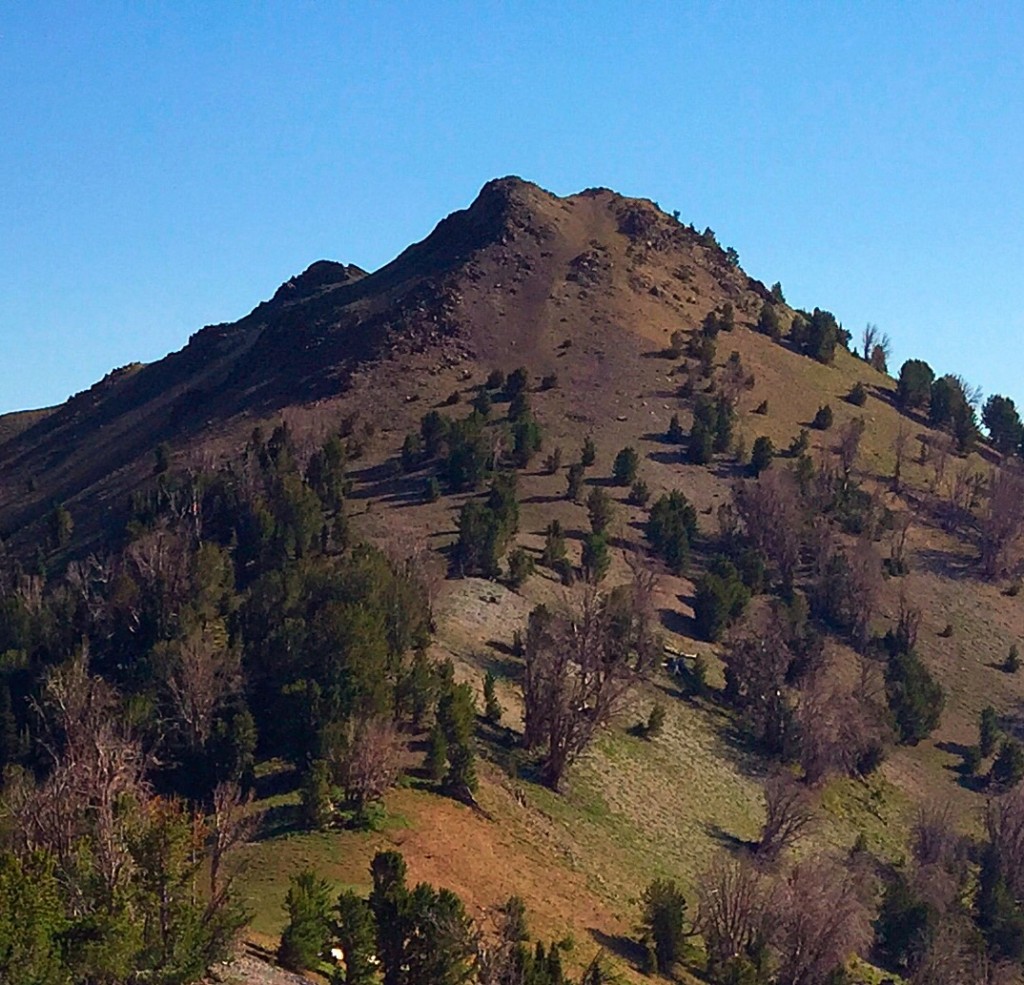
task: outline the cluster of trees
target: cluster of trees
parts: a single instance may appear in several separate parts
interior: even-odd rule
[[[256,756],[278,756],[295,765],[301,778],[304,817],[311,826],[363,818],[399,775],[403,728],[427,729],[433,719],[443,740],[441,782],[449,793],[469,800],[475,787],[472,695],[426,657],[431,621],[428,569],[417,556],[402,558],[350,542],[345,510],[347,449],[338,433],[321,444],[296,439],[284,424],[267,439],[257,430],[238,459],[213,470],[176,476],[161,468],[149,490],[134,495],[123,526],[104,552],[68,563],[64,571],[29,571],[14,562],[0,575],[0,874],[0,913],[34,907],[40,918],[30,927],[0,919],[0,977],[13,981],[72,982],[125,980],[132,973],[165,983],[193,981],[224,949],[244,917],[233,894],[227,855],[238,839],[252,833],[255,822],[247,797]]]
[[[195,981],[214,960],[223,956],[246,916],[233,894],[232,849],[250,836],[257,822],[237,783],[219,783],[205,806],[155,792],[149,778],[150,753],[120,706],[121,698],[108,683],[91,673],[85,648],[66,663],[47,670],[37,706],[44,722],[40,745],[47,760],[41,780],[27,769],[9,766],[5,771],[0,820],[0,980],[55,985],[141,979],[172,985]]]
[[[409,887],[405,861],[397,851],[378,852],[370,864],[372,888],[367,899],[347,890],[334,900],[328,884],[308,870],[293,877],[285,905],[289,919],[281,940],[279,957],[286,966],[298,970],[319,970],[349,985],[449,985],[610,985],[616,979],[600,953],[578,979],[570,978],[563,969],[562,955],[566,942],[531,942],[523,900],[513,896],[498,908],[495,931],[486,933],[470,919],[458,894],[423,883]]]
[[[948,806],[921,808],[913,825],[905,861],[888,863],[873,856],[860,838],[844,858],[818,854],[788,864],[779,852],[769,857],[759,850],[716,858],[699,879],[694,908],[674,881],[656,880],[641,895],[640,935],[648,972],[674,977],[683,969],[698,971],[717,985],[810,985],[853,981],[846,968],[854,955],[866,956],[914,985],[1008,985],[1019,980],[1024,942],[1024,792],[1019,787],[987,803],[982,837],[971,839],[956,832]],[[767,785],[765,832],[788,825],[787,849],[813,816],[806,803],[795,804],[791,784],[776,778]]]
[[[984,427],[993,446],[1003,455],[1024,455],[1024,425],[1013,400],[1001,395],[991,395],[981,407],[979,420],[980,389],[969,384],[960,375],[948,374],[938,377],[928,363],[919,359],[908,359],[901,366],[897,381],[896,400],[903,411],[925,411],[930,426],[950,433],[960,454],[970,451],[980,436],[980,425]]]

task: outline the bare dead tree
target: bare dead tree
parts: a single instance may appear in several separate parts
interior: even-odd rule
[[[890,337],[887,333],[883,333],[878,342],[872,347],[870,358],[870,362],[873,368],[879,372],[884,373],[888,373],[888,363],[892,353],[892,345]]]
[[[810,680],[801,691],[796,714],[799,756],[806,783],[814,785],[834,774],[854,775],[862,768],[867,754],[873,749],[882,747],[886,740],[884,697],[877,686],[868,686],[861,681],[851,689],[841,682],[833,660]],[[862,667],[866,667],[867,661],[861,660]]]
[[[799,839],[813,823],[816,817],[812,797],[807,789],[790,776],[779,772],[765,783],[765,800],[766,816],[756,848],[756,855],[764,861],[773,862]]]
[[[725,698],[742,713],[743,721],[759,744],[772,753],[781,753],[787,742],[791,725],[791,705],[787,682],[797,657],[791,648],[779,612],[753,612],[733,637],[725,655]]]
[[[863,357],[865,361],[870,361],[875,347],[879,340],[880,334],[878,326],[870,322],[866,324],[862,334],[862,341]]]
[[[225,626],[218,620],[211,623],[205,623],[173,647],[167,674],[167,685],[175,710],[179,725],[191,750],[195,751],[204,748],[209,740],[217,711],[240,687],[240,655],[236,647],[230,644]]]
[[[253,794],[244,795],[240,786],[234,780],[218,784],[214,789],[212,811],[207,820],[210,831],[210,894],[209,907],[211,912],[223,906],[229,895],[235,873],[227,871],[226,862],[230,854],[253,837],[261,824],[262,813],[253,808]]]
[[[712,864],[698,884],[698,910],[694,928],[703,937],[711,968],[719,968],[734,957],[748,954],[765,935],[771,924],[770,890],[765,876],[747,859],[731,859],[720,856]]]
[[[392,719],[376,716],[352,725],[338,771],[338,777],[348,799],[360,810],[368,803],[380,800],[395,783],[401,770],[402,743],[397,729]]]
[[[987,578],[997,578],[1014,571],[1020,565],[1024,535],[1024,478],[1010,469],[993,469],[989,479],[987,504],[980,519],[980,561],[983,572]]]
[[[899,494],[902,490],[902,483],[903,469],[909,449],[911,434],[902,415],[900,415],[897,430],[893,442],[894,464],[892,483],[893,491]]]
[[[907,601],[905,592],[901,591],[899,602],[899,606],[896,626],[894,630],[895,641],[898,649],[902,652],[909,652],[916,647],[921,621],[921,611],[911,606]]]
[[[863,418],[854,418],[840,427],[838,433],[838,440],[835,450],[838,457],[842,473],[843,484],[848,485],[859,451],[861,440],[866,426]]]
[[[787,470],[771,469],[764,472],[755,480],[739,484],[734,491],[734,499],[737,513],[753,543],[775,568],[785,589],[792,586],[799,563],[803,523],[799,491],[792,475]]]
[[[962,849],[962,839],[956,832],[951,809],[949,803],[936,803],[926,804],[919,808],[911,834],[911,850],[915,861],[919,866],[932,865],[951,866]]]
[[[989,839],[999,859],[1001,871],[1014,898],[1020,899],[1024,894],[1024,786],[1019,785],[1002,796],[989,801],[986,807],[985,820]]]
[[[929,440],[928,446],[929,452],[929,457],[933,467],[931,486],[932,495],[935,495],[943,483],[948,465],[952,456],[954,448],[952,438],[946,433],[942,433]]]
[[[776,979],[777,985],[818,985],[856,953],[863,953],[871,942],[871,927],[867,910],[861,898],[856,881],[849,872],[828,858],[816,857],[801,862],[783,879],[774,896],[775,919],[771,943],[778,956]]]
[[[44,847],[54,852],[60,864],[71,866],[78,839],[89,836],[96,870],[110,899],[124,882],[132,866],[129,838],[122,816],[124,802],[141,802],[149,795],[144,773],[150,761],[118,709],[117,695],[103,680],[88,673],[88,649],[84,645],[78,655],[49,673],[40,702],[35,706],[41,721],[41,743],[53,762],[50,775],[32,796],[23,798],[19,823],[23,826],[22,845]]]
[[[905,574],[909,569],[907,554],[907,545],[909,536],[915,517],[909,510],[893,513],[892,524],[889,539],[889,564],[890,572],[894,574]]]
[[[586,586],[578,605],[556,614],[542,607],[531,613],[524,646],[526,669],[524,679],[525,726],[524,742],[527,747],[543,749],[542,773],[546,782],[558,790],[567,769],[589,745],[595,736],[624,710],[631,694],[653,666],[655,652],[653,632],[643,597],[646,589],[635,581],[633,586],[622,586],[605,595],[592,586]]]

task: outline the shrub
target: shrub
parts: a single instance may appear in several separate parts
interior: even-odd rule
[[[639,457],[635,449],[629,445],[619,451],[613,463],[613,476],[617,484],[621,486],[629,486],[635,481],[639,465]]]
[[[592,437],[588,436],[584,441],[581,452],[580,462],[584,468],[592,466],[596,459],[596,447]]]
[[[646,483],[642,480],[638,480],[632,484],[628,500],[631,505],[643,506],[649,501],[650,492]]]
[[[654,738],[658,736],[662,733],[666,716],[666,712],[664,704],[660,702],[656,702],[652,707],[646,723],[644,727],[644,735],[648,738]]]
[[[858,381],[851,389],[847,396],[847,401],[855,406],[860,407],[865,404],[867,397],[867,392],[863,383]]]
[[[833,421],[833,413],[830,405],[824,405],[819,407],[812,422],[812,427],[819,430],[827,430],[832,427]]]
[[[510,552],[508,561],[509,573],[509,582],[513,588],[519,588],[534,572],[534,560],[527,551],[520,546]]]
[[[1008,673],[1016,673],[1020,667],[1020,660],[1019,651],[1017,645],[1012,644],[1002,668]]]

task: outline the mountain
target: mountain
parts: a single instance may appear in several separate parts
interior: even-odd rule
[[[206,327],[163,361],[120,368],[60,407],[0,418],[0,532],[7,551],[26,564],[39,553],[53,571],[102,547],[106,533],[123,526],[131,494],[153,492],[158,445],[172,476],[237,460],[257,427],[265,437],[286,423],[296,477],[330,437],[345,441],[346,513],[353,532],[422,574],[432,610],[431,658],[448,661],[480,700],[488,672],[503,710],[499,722],[478,721],[480,792],[470,806],[439,794],[416,770],[426,735],[411,737],[408,782],[387,794],[391,825],[368,832],[301,833],[286,824],[298,801],[296,771],[277,758],[260,764],[257,793],[272,819],[268,835],[243,849],[252,865],[241,881],[254,912],[249,935],[275,947],[289,876],[312,863],[336,885],[365,887],[368,858],[381,846],[402,850],[412,878],[455,888],[479,924],[491,926],[496,904],[516,893],[544,937],[572,936],[582,964],[600,943],[630,969],[643,959],[635,940],[639,897],[652,878],[678,879],[692,905],[714,858],[751,851],[765,821],[766,778],[780,763],[750,731],[762,708],[785,696],[777,730],[796,745],[815,734],[832,760],[828,773],[806,786],[819,822],[800,851],[853,862],[858,878],[925,879],[923,892],[943,892],[970,867],[904,866],[919,810],[940,803],[950,822],[977,840],[985,799],[1001,791],[976,745],[983,708],[1011,750],[1024,729],[1024,693],[1007,655],[1024,634],[1015,566],[986,573],[979,559],[1000,485],[992,469],[1009,464],[984,441],[964,453],[918,409],[900,408],[894,379],[844,347],[842,329],[826,311],[798,312],[742,269],[734,252],[650,202],[599,188],[560,198],[516,177],[485,184],[477,199],[375,273],[332,261],[315,262],[236,323]],[[649,601],[673,667],[704,668],[706,689],[690,677],[658,672],[636,692],[626,714],[592,744],[558,794],[540,784],[519,738],[524,726],[521,642],[531,609],[567,605],[592,531],[585,499],[604,492],[612,501],[607,586],[625,584],[638,557],[656,572]],[[510,543],[539,564],[524,582],[500,578],[458,577],[452,550],[467,503],[484,504],[480,490],[448,483],[439,459],[404,455],[432,411],[459,422],[492,402],[483,432],[494,455],[509,459],[508,392],[492,382],[520,369],[542,448],[516,465],[517,529]],[[743,697],[725,685],[737,659],[732,643],[697,618],[701,598],[741,569],[755,589],[746,614],[790,620],[788,646],[814,657]],[[778,527],[798,513],[792,600],[774,556],[767,587],[758,583],[757,554],[773,551],[770,522],[752,560],[736,513],[751,487],[777,494]],[[676,490],[693,506],[693,558],[674,569],[651,558],[651,504]],[[946,699],[937,721],[897,700],[921,678],[938,684]],[[47,520],[58,502],[74,522],[74,535],[61,547],[50,545]],[[539,563],[556,520],[568,559],[560,571]],[[579,496],[567,497],[569,473],[587,441],[594,450]],[[138,597],[97,577],[97,596],[128,612]],[[781,631],[756,635],[745,652],[768,667]],[[223,601],[213,566],[204,585],[228,624],[244,600]],[[615,462],[632,448],[642,489],[618,482]],[[220,548],[240,566],[237,531],[222,523]],[[753,487],[752,449],[772,460],[761,486]],[[74,588],[55,597],[71,611],[86,568],[78,566]],[[687,453],[702,427],[715,429],[701,455]],[[655,706],[665,711],[657,737],[645,729]],[[786,768],[810,774],[816,763],[799,754]],[[912,636],[916,664],[898,648]],[[970,879],[945,901],[972,894]]]
[[[730,265],[721,247],[646,202],[597,188],[562,200],[516,177],[488,182],[471,206],[444,219],[429,236],[371,275],[354,265],[320,261],[279,287],[272,298],[235,323],[209,326],[194,334],[183,349],[149,365],[134,364],[117,370],[35,422],[0,429],[0,531],[17,541],[56,500],[89,517],[103,516],[144,472],[153,448],[161,441],[183,448],[231,427],[237,420],[266,417],[289,406],[307,406],[349,394],[357,377],[371,372],[391,381],[401,360],[414,357],[431,372],[523,362],[542,375],[565,363],[599,389],[623,372],[622,359],[638,356],[649,343],[665,342],[673,329],[696,326],[707,312],[728,299],[742,321],[756,318],[766,288]],[[568,339],[587,355],[572,360],[557,346]]]

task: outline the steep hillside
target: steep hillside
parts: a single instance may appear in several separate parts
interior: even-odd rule
[[[386,363],[374,372],[391,387],[398,361],[420,353],[432,373],[454,366],[526,363],[537,373],[552,372],[566,353],[557,346],[568,339],[580,347],[569,362],[586,387],[601,391],[628,372],[623,360],[637,360],[651,344],[663,344],[674,328],[697,325],[705,313],[726,299],[732,301],[741,317],[755,318],[764,289],[727,264],[724,253],[649,204],[599,189],[561,200],[517,178],[489,182],[471,207],[447,218],[427,237],[371,276],[356,267],[321,261],[290,281],[238,323],[205,327],[183,349],[156,363],[120,368],[7,441],[0,451],[0,529],[15,539],[55,501],[78,504],[91,527],[145,471],[152,448],[163,440],[179,447],[227,429],[242,416],[263,417],[287,407],[307,405],[347,393],[361,368]]]
[[[677,879],[692,899],[712,858],[756,841],[764,816],[764,779],[778,764],[745,736],[743,717],[722,698],[729,639],[708,641],[694,623],[696,582],[715,562],[738,482],[750,477],[750,450],[758,438],[772,439],[775,473],[806,468],[803,482],[842,482],[871,521],[873,540],[833,506],[806,518],[796,589],[810,595],[826,549],[894,560],[899,532],[909,519],[901,567],[878,581],[865,635],[882,639],[909,606],[920,610],[916,650],[947,695],[940,725],[919,743],[891,744],[881,768],[852,777],[839,771],[814,788],[819,824],[798,851],[845,857],[856,843],[882,868],[906,857],[908,832],[920,805],[947,803],[961,831],[978,832],[987,787],[965,767],[983,706],[994,705],[1005,735],[1024,734],[1024,685],[1002,662],[1024,631],[1018,588],[1010,577],[981,578],[978,540],[988,474],[1000,457],[986,445],[963,457],[918,413],[897,408],[894,380],[841,346],[831,361],[810,359],[786,333],[795,314],[715,241],[649,203],[597,188],[561,199],[515,177],[489,182],[475,201],[375,273],[328,261],[315,263],[236,324],[205,327],[181,350],[152,365],[124,367],[51,412],[0,420],[0,531],[12,554],[28,560],[48,538],[47,514],[62,502],[75,523],[69,542],[44,552],[52,568],[98,547],[105,531],[125,519],[130,493],[154,490],[154,449],[167,442],[171,473],[212,471],[237,459],[256,425],[267,434],[284,421],[303,469],[328,437],[346,441],[347,510],[351,527],[398,559],[414,558],[429,585],[435,630],[430,656],[449,660],[482,699],[484,674],[494,673],[504,712],[501,729],[480,725],[481,781],[476,809],[439,797],[415,770],[387,799],[392,821],[380,831],[303,834],[284,824],[244,849],[252,865],[242,884],[255,911],[252,934],[268,944],[280,930],[289,875],[312,863],[337,886],[367,886],[367,860],[380,847],[400,847],[414,877],[455,887],[481,924],[511,892],[522,896],[546,934],[575,936],[580,964],[601,944],[633,975],[642,958],[634,941],[638,896],[653,877]],[[590,525],[584,499],[594,488],[606,491],[614,504],[608,586],[628,581],[631,561],[641,557],[655,569],[654,606],[662,639],[671,653],[700,654],[708,668],[708,693],[698,694],[660,669],[635,695],[628,713],[587,751],[558,795],[536,782],[516,745],[523,730],[523,661],[514,644],[535,604],[564,605],[574,590],[540,561],[550,523],[559,521],[577,575]],[[529,406],[542,434],[541,452],[517,470],[518,529],[513,542],[539,564],[522,585],[453,576],[460,512],[481,490],[429,489],[442,472],[436,457],[402,461],[403,442],[432,410],[461,421],[486,390],[490,416],[480,425],[498,457],[507,452],[506,399],[487,377],[525,369]],[[676,489],[695,507],[698,531],[689,568],[676,575],[650,557],[644,531],[652,501]],[[885,695],[883,643],[857,648],[851,634],[825,625],[820,682]],[[689,435],[699,400],[726,392],[735,414],[731,437],[706,463],[696,464],[667,436],[673,417]],[[274,818],[293,818],[299,795],[290,770],[274,762],[261,764],[260,797]],[[618,451],[634,448],[649,501],[611,478]],[[590,438],[596,457],[575,500],[566,496],[568,470]],[[701,325],[729,305],[734,321],[719,328],[700,370]],[[755,330],[765,302],[773,303],[784,329],[777,340]],[[637,726],[658,702],[666,708],[663,732],[652,741]],[[857,420],[865,425],[854,455],[840,469],[841,445]],[[829,427],[811,427],[826,404],[834,417]],[[409,739],[418,756],[425,737]],[[750,609],[768,610],[762,595]]]

